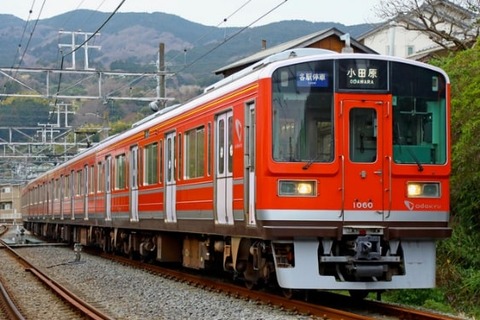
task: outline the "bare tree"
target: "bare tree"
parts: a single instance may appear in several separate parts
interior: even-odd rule
[[[376,15],[382,19],[390,21],[408,30],[419,31],[428,34],[431,40],[447,50],[455,51],[468,49],[474,45],[480,33],[480,22],[479,18],[480,0],[458,0],[454,1],[438,0],[390,0],[388,1],[382,1],[375,8]]]

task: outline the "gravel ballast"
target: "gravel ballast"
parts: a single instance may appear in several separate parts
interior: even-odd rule
[[[100,307],[116,319],[142,320],[149,319],[248,319],[256,320],[293,319],[309,319],[309,317],[290,313],[264,305],[256,301],[237,299],[214,292],[208,291],[154,275],[147,272],[122,265],[82,252],[80,261],[75,261],[75,254],[71,248],[54,246],[18,248],[20,253],[35,265],[40,267],[50,276],[72,291],[87,299],[91,303]],[[20,281],[26,286],[29,286],[28,280],[19,271],[3,276],[12,277],[22,277],[24,281]],[[3,275],[5,270],[1,269]]]

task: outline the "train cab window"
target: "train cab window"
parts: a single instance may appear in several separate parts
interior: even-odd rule
[[[144,176],[143,180],[145,185],[150,185],[158,183],[158,143],[153,143],[144,147]]]
[[[333,117],[333,64],[331,60],[304,63],[277,69],[272,76],[272,117],[273,160],[279,162],[295,162],[304,161],[309,163],[318,162],[330,163],[334,160]]]
[[[125,189],[126,187],[126,158],[125,154],[122,154],[115,157],[115,188],[116,190]]]
[[[393,158],[395,163],[404,164],[417,164],[421,170],[421,164],[445,164],[447,157],[447,140],[446,136],[447,128],[446,99],[446,80],[443,75],[436,71],[392,61],[392,88],[393,122],[392,126],[393,132]]]
[[[377,115],[375,109],[367,108],[353,108],[350,112],[350,116],[349,120],[350,122],[349,145],[350,145],[349,152],[350,160],[353,162],[375,162],[377,159]]]

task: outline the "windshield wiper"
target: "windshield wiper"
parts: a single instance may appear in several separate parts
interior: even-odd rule
[[[321,155],[320,154],[316,154],[318,155],[314,158],[308,161],[302,168],[304,170],[310,169],[309,168],[312,164],[320,159]]]
[[[422,172],[424,168],[423,167],[422,165],[414,153],[408,148],[406,148],[407,151],[412,158],[415,162],[418,168],[418,171],[421,172]]]

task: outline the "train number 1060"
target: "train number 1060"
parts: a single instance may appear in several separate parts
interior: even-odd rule
[[[364,201],[365,202],[358,201],[354,201],[353,204],[353,208],[356,209],[373,209],[373,202],[369,201],[368,202]]]

